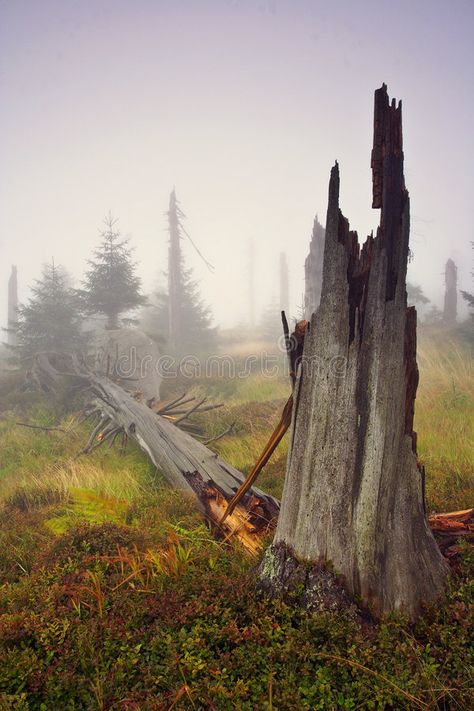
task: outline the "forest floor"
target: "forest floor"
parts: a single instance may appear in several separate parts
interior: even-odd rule
[[[86,439],[87,426],[77,426],[59,405],[30,394],[14,395],[11,376],[0,385],[0,711],[104,709],[467,709],[474,708],[474,551],[463,545],[453,564],[445,603],[428,609],[414,625],[394,615],[377,624],[339,613],[307,614],[287,603],[259,599],[254,587],[256,561],[233,542],[217,543],[187,497],[170,489],[141,452],[131,444],[125,453],[103,447],[80,459],[74,457]],[[426,465],[428,511],[446,511],[474,506],[474,373],[472,357],[460,343],[427,334],[419,343],[420,385],[416,405],[419,456]],[[200,417],[210,437],[236,421],[234,433],[210,445],[244,473],[249,471],[276,423],[290,390],[281,355],[278,373],[263,372],[255,365],[245,378],[249,345],[227,350],[238,368],[234,377],[202,376],[192,381],[166,382],[165,391],[205,393],[211,400],[225,402],[224,407]],[[261,489],[281,496],[287,447],[284,440],[258,482]],[[65,432],[36,430],[16,425],[18,421],[61,427]]]

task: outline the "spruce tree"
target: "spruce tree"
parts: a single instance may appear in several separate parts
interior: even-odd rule
[[[179,304],[181,324],[181,333],[180,342],[174,350],[181,355],[193,355],[211,351],[216,341],[216,330],[212,325],[212,316],[210,308],[205,304],[199,293],[199,283],[193,278],[192,269],[183,269],[181,273],[181,286],[179,294]],[[169,335],[169,296],[164,289],[158,289],[153,296],[151,306],[144,315],[145,328],[155,340],[164,341],[170,348]]]
[[[128,239],[122,239],[120,233],[116,228],[117,221],[110,215],[104,220],[105,228],[101,233],[102,241],[94,253],[94,258],[88,261],[89,269],[86,273],[82,291],[85,307],[89,314],[104,314],[107,318],[107,329],[119,329],[119,318],[120,314],[133,311],[147,301],[141,293],[141,282],[135,271],[135,264],[132,260],[131,255],[132,250],[128,245]]]
[[[429,303],[430,299],[425,296],[421,287],[422,286],[412,284],[408,282],[406,286],[408,303],[410,305],[425,305]]]
[[[83,321],[77,292],[70,286],[69,277],[66,272],[61,266],[57,266],[53,263],[44,265],[41,278],[37,280],[31,288],[32,296],[26,304],[20,306],[18,314],[17,335],[17,345],[14,349],[19,357],[26,360],[38,353],[47,351],[64,352],[78,352],[85,343],[85,336],[81,329]]]
[[[186,269],[181,244],[184,234],[211,272],[214,268],[204,258],[183,226],[182,221],[185,217],[173,190],[170,196],[169,208],[166,214],[168,218],[168,228],[170,236],[168,262],[168,291],[159,290],[154,294],[152,306],[144,316],[145,327],[154,339],[165,341],[169,352],[179,355],[187,355],[200,354],[211,351],[216,342],[216,329],[212,327],[212,317],[210,309],[205,304],[200,296],[198,282],[194,279],[192,269]]]

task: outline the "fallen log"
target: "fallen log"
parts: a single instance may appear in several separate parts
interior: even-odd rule
[[[86,412],[87,416],[98,420],[82,453],[87,453],[120,434],[135,441],[174,488],[181,489],[194,497],[198,507],[223,538],[234,537],[241,542],[248,551],[255,555],[260,548],[263,537],[275,527],[280,503],[271,496],[254,487],[248,490],[234,510],[224,523],[220,523],[228,504],[245,479],[244,475],[203,444],[175,425],[172,420],[155,412],[146,405],[134,398],[119,385],[105,376],[94,374],[69,356],[61,362],[56,355],[42,354],[36,361],[35,372],[40,381],[46,375],[49,383],[59,384],[61,380],[78,379],[93,395],[93,401]]]
[[[429,517],[429,520],[432,530],[442,534],[450,535],[455,531],[465,535],[474,534],[474,508],[464,510],[439,514],[434,514]]]
[[[457,557],[461,549],[458,544],[461,540],[470,544],[474,544],[474,508],[465,510],[431,515],[429,518],[429,523],[439,547],[444,556],[450,559],[458,558]]]

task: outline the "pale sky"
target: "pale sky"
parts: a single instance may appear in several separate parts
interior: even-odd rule
[[[167,238],[164,214],[173,185],[187,217],[186,228],[205,256],[216,266],[211,275],[187,242],[184,249],[219,324],[226,326],[248,317],[248,259],[250,239],[255,242],[258,312],[278,294],[278,253],[286,251],[290,269],[290,290],[294,314],[303,292],[303,267],[315,212],[325,222],[329,170],[337,158],[341,174],[341,208],[362,240],[379,222],[379,210],[372,210],[370,161],[374,90],[386,81],[390,95],[403,100],[406,182],[411,196],[413,261],[408,277],[441,305],[443,264],[452,257],[458,265],[460,288],[471,289],[474,168],[473,142],[474,110],[474,0],[330,1],[310,0],[0,0],[0,325],[6,322],[6,287],[11,263],[17,264],[23,300],[43,263],[53,257],[79,279],[98,238],[98,227],[110,209],[124,234],[131,236],[145,289],[150,291],[166,266]]]

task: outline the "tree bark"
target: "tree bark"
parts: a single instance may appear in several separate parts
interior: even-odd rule
[[[397,610],[414,617],[424,602],[432,601],[442,593],[447,567],[432,535],[424,511],[421,475],[417,462],[413,415],[418,376],[416,361],[416,311],[406,307],[406,285],[409,233],[409,198],[404,184],[401,121],[401,107],[389,102],[385,85],[375,92],[374,146],[372,154],[373,186],[373,208],[382,208],[377,237],[370,236],[360,250],[357,235],[339,209],[339,170],[337,162],[331,172],[327,217],[321,302],[307,333],[295,391],[291,439],[281,510],[273,546],[268,549],[261,568],[261,583],[272,593],[288,585],[288,571],[294,569],[295,559],[315,564],[330,563],[349,593],[360,598],[377,615]],[[305,585],[316,586],[314,575],[305,577]]]

